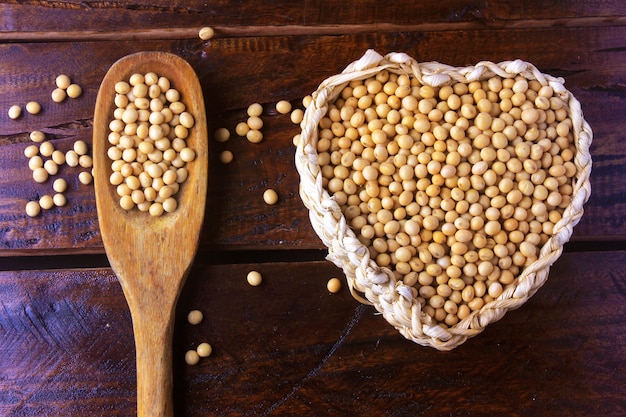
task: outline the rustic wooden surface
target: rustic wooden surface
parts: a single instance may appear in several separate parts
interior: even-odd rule
[[[231,2],[141,0],[134,2],[57,1],[0,2],[0,365],[0,416],[134,416],[136,385],[132,325],[122,291],[105,258],[97,220],[93,187],[78,183],[78,168],[63,167],[59,175],[68,180],[68,206],[49,210],[33,220],[23,213],[26,201],[50,192],[51,184],[34,184],[23,153],[30,130],[43,130],[58,149],[68,150],[78,138],[91,144],[93,112],[98,87],[108,68],[120,57],[143,50],[171,51],[189,61],[201,80],[211,132],[222,126],[233,130],[252,102],[264,103],[265,140],[256,146],[234,136],[226,143],[210,142],[209,198],[200,249],[179,303],[174,346],[176,416],[340,416],[363,415],[400,416],[626,416],[626,324],[626,141],[622,140],[626,125],[626,7],[622,1],[502,2],[307,1]],[[454,351],[443,353],[408,342],[369,307],[358,304],[346,290],[331,296],[325,289],[326,280],[342,273],[323,259],[325,254],[300,201],[291,140],[299,130],[286,116],[276,115],[271,106],[282,98],[296,105],[324,79],[340,71],[370,47],[382,52],[403,51],[420,60],[460,65],[519,58],[534,63],[541,71],[566,78],[566,86],[576,95],[593,130],[593,194],[565,254],[554,264],[548,282],[529,302]],[[82,97],[57,104],[49,99],[57,74],[65,73],[84,88]],[[184,364],[183,352],[203,341],[211,342],[215,353],[193,368]],[[32,100],[42,103],[43,113],[9,120],[6,109]],[[184,315],[195,307],[205,312],[205,321],[196,327],[187,324]],[[266,281],[259,287],[250,287],[244,277],[251,268],[263,272]],[[265,206],[260,195],[268,185],[279,191],[279,204]],[[197,30],[206,24],[216,28],[215,39],[200,41]],[[231,149],[236,159],[227,166],[216,158],[222,149]]]

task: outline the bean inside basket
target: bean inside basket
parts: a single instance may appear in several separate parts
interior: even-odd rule
[[[436,87],[422,85],[413,77],[382,71],[370,78],[349,82],[318,124],[317,150],[324,186],[339,204],[349,224],[379,266],[391,268],[397,278],[413,288],[415,297],[423,306],[423,311],[444,327],[452,326],[500,295],[505,288],[513,283],[524,267],[537,260],[540,248],[549,238],[572,198],[572,180],[577,171],[573,161],[576,150],[573,139],[572,124],[562,99],[554,94],[552,88],[520,76],[505,79],[495,76],[487,80]]]

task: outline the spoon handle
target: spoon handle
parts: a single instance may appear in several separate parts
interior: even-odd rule
[[[135,339],[137,378],[137,416],[142,417],[173,417],[173,367],[172,360],[173,318],[173,309],[171,313],[161,305],[159,312],[156,305],[152,308],[143,306],[139,309],[131,309]]]

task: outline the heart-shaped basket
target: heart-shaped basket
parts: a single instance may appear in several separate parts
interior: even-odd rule
[[[296,166],[300,176],[300,195],[309,212],[312,226],[329,251],[327,258],[344,271],[351,293],[358,301],[374,305],[384,318],[407,338],[421,345],[434,347],[439,350],[451,350],[482,331],[487,325],[500,319],[509,310],[519,308],[545,283],[551,265],[557,260],[583,213],[583,206],[590,196],[591,190],[589,179],[592,164],[589,150],[592,140],[592,131],[583,117],[580,104],[564,86],[564,80],[540,73],[532,64],[519,60],[497,63],[483,62],[467,67],[453,67],[435,62],[419,63],[405,53],[390,53],[384,57],[369,49],[360,59],[352,63],[341,73],[325,80],[314,93],[301,124],[302,130],[295,157]],[[505,286],[501,294],[453,325],[442,325],[424,312],[424,300],[419,298],[416,288],[399,280],[390,268],[378,266],[368,250],[349,225],[338,203],[324,187],[317,151],[319,123],[328,112],[329,104],[334,102],[349,82],[371,78],[382,71],[416,78],[420,85],[435,87],[486,80],[495,76],[505,79],[522,76],[528,80],[536,80],[543,86],[551,86],[555,96],[561,98],[572,124],[571,130],[576,150],[573,161],[577,171],[572,180],[571,202],[565,207],[561,218],[553,227],[551,237],[543,244],[534,261],[524,266],[513,282]]]

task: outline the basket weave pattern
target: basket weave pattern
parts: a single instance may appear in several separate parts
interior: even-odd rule
[[[434,347],[439,350],[451,350],[482,331],[487,325],[500,319],[507,311],[520,307],[546,282],[551,265],[560,257],[564,245],[570,238],[583,213],[583,206],[590,196],[591,188],[589,178],[592,164],[589,150],[592,140],[592,130],[584,119],[580,104],[564,86],[564,80],[540,73],[532,64],[519,60],[496,63],[484,61],[470,67],[453,67],[435,62],[419,63],[404,53],[390,53],[384,57],[370,49],[358,60],[352,63],[340,74],[330,77],[321,83],[305,113],[295,161],[300,177],[300,195],[309,212],[311,224],[319,237],[328,248],[328,259],[344,271],[352,295],[359,301],[372,304],[404,337],[421,345]],[[553,235],[540,250],[537,260],[524,268],[513,284],[506,286],[501,295],[450,328],[442,328],[428,315],[422,311],[422,306],[414,297],[412,288],[397,280],[392,271],[385,267],[379,267],[370,256],[368,248],[362,244],[347,223],[338,204],[322,186],[322,177],[316,148],[319,122],[326,115],[329,103],[333,102],[350,81],[366,79],[384,70],[417,78],[422,85],[437,87],[458,82],[467,83],[484,80],[494,76],[513,78],[519,75],[552,87],[555,95],[561,97],[571,120],[576,152],[574,162],[577,172],[573,185],[572,201],[564,211],[561,220],[554,225]]]

